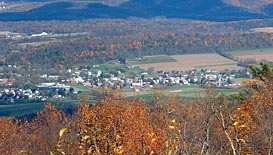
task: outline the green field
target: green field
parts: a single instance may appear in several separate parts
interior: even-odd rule
[[[234,78],[233,81],[235,81],[237,83],[241,83],[245,80],[250,80],[246,78]]]
[[[0,105],[0,116],[21,116],[29,114],[32,114],[40,111],[44,109],[47,102],[43,102],[39,103],[35,103],[19,104],[4,105]],[[53,105],[60,109],[65,109],[74,107],[78,106],[78,102],[76,101],[65,101],[59,102],[55,101],[53,102],[49,102]]]
[[[145,64],[158,63],[173,62],[177,62],[176,60],[169,56],[165,55],[159,55],[155,56],[147,56],[141,59],[136,59],[128,61],[133,64]]]
[[[180,99],[184,99],[188,101],[196,100],[198,99],[202,99],[204,96],[207,90],[196,85],[184,85],[182,86],[173,86],[165,88],[155,90],[143,91],[131,93],[128,96],[131,98],[139,98],[149,102],[152,94],[156,91],[160,92],[164,96],[175,96]],[[235,94],[239,93],[240,89],[239,88],[223,89],[215,88],[217,89],[213,89],[218,93],[224,93],[228,95]],[[125,93],[127,92],[125,91],[124,91]]]
[[[229,51],[225,52],[232,55],[237,54],[243,54],[250,53],[265,52],[272,52],[273,50],[273,48],[266,48],[262,49],[257,49],[251,50],[253,49],[245,50],[241,50]]]
[[[124,89],[123,93],[127,96],[130,98],[135,98],[142,99],[148,102],[152,101],[151,100],[151,95],[156,92],[162,93],[164,99],[164,97],[166,97],[171,96],[176,97],[181,100],[185,100],[190,101],[199,99],[203,99],[206,92],[206,90],[196,85],[184,85],[182,86],[172,86],[164,88],[154,90],[152,89],[146,91],[134,92],[130,89]],[[32,114],[40,111],[44,108],[46,103],[28,103],[26,104],[20,104],[4,105],[0,105],[0,116],[22,116],[28,114]],[[57,107],[57,108],[64,109],[75,107],[79,105],[78,101],[74,100],[58,99],[48,101],[53,105]],[[233,88],[235,89],[215,89],[216,92],[220,93],[224,93],[228,95],[237,93],[241,90],[237,88]],[[90,104],[94,104],[97,102],[95,98],[91,96],[90,103]],[[86,94],[91,95],[90,91]],[[126,95],[129,92],[130,95]]]
[[[134,67],[134,68],[127,70],[124,72],[124,75],[127,77],[131,75],[135,75],[133,74],[137,75],[140,75],[143,71],[143,69],[141,69],[138,67]]]
[[[35,113],[43,109],[45,105],[44,103],[30,103],[28,104],[24,104],[8,105],[0,105],[0,116],[21,116],[23,115]]]
[[[77,91],[91,91],[91,89],[80,84],[72,83],[67,84],[72,87]]]
[[[89,70],[93,73],[97,72],[99,70],[105,73],[115,72],[117,71],[121,71],[126,77],[132,75],[130,76],[139,75],[143,72],[143,69],[141,69],[138,67],[134,67],[130,69],[124,68],[125,66],[121,64],[117,63],[116,63],[109,61],[109,62],[101,64],[96,67],[93,67]]]

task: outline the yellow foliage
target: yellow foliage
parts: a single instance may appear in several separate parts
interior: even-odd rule
[[[152,137],[154,136],[154,133],[148,133],[149,136]]]
[[[116,153],[118,154],[122,154],[124,151],[123,150],[123,146],[118,146],[116,149]]]
[[[240,125],[239,128],[246,128],[248,126],[244,125]]]
[[[63,149],[57,149],[57,151],[63,155],[65,155],[65,153]]]
[[[86,140],[91,137],[87,135],[82,138],[85,140]]]
[[[238,122],[234,122],[233,125],[234,126],[238,125],[239,123]]]
[[[66,128],[64,128],[60,130],[59,135],[61,138],[65,132],[68,132],[68,129]]]
[[[168,128],[173,130],[174,128],[175,130],[175,126],[168,126]]]
[[[175,119],[173,119],[169,121],[172,123],[175,123]]]
[[[118,133],[116,136],[116,140],[119,140],[121,137]]]
[[[88,147],[90,148],[87,150],[88,155],[92,154],[92,147]]]
[[[243,139],[239,139],[239,141],[243,143],[244,145],[246,141]]]
[[[167,146],[168,148],[169,143],[167,140],[165,143],[166,148]]]

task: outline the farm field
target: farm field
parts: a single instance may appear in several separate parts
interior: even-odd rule
[[[268,61],[273,62],[273,50],[272,53],[253,53],[245,54],[241,54],[233,55],[236,57],[240,59],[252,59],[258,62],[261,61]]]
[[[185,85],[181,86],[172,86],[165,88],[154,90],[153,89],[144,91],[137,92],[129,91],[123,91],[128,97],[137,98],[144,99],[142,100],[150,101],[152,93],[158,92],[162,93],[163,96],[171,96],[176,97],[180,99],[184,99],[188,101],[190,101],[196,99],[200,99],[204,98],[206,91],[206,89],[202,88],[201,88],[197,85]],[[218,93],[224,93],[228,95],[235,94],[239,93],[240,89],[240,88],[221,89],[217,88],[213,90],[215,90]]]
[[[261,28],[257,28],[251,29],[251,31],[258,32],[272,33],[273,33],[273,27],[265,27]]]
[[[263,52],[261,53],[266,52],[272,52],[273,50],[273,48],[263,48],[261,49],[252,49],[242,50],[228,51],[227,53],[232,55],[241,54],[258,53],[259,53]]]
[[[170,96],[178,98],[178,99],[190,101],[204,98],[206,90],[202,88],[197,85],[184,85],[182,86],[171,86],[154,89],[142,90],[139,92],[132,91],[132,90],[128,88],[123,90],[123,94],[129,98],[136,98],[144,100],[148,102],[152,101],[151,100],[151,95],[156,92],[162,93],[163,97],[165,97]],[[46,102],[44,103],[40,102],[42,103],[34,103],[18,104],[4,105],[0,105],[0,116],[22,116],[28,114],[32,114],[42,110],[45,106]],[[77,100],[68,100],[64,99],[58,100],[60,99],[49,100],[50,103],[60,109],[66,109],[76,107],[80,104]],[[240,90],[240,88],[224,89],[218,89],[218,88],[214,90],[219,93],[224,93],[228,95],[233,94],[237,94]],[[90,103],[92,104],[96,103],[96,99],[94,98],[90,98]],[[82,90],[85,92],[90,93],[90,90]]]
[[[34,103],[18,104],[4,105],[0,105],[0,116],[21,116],[29,114],[33,114],[40,111],[44,109],[47,102],[42,102],[38,103]],[[51,101],[50,103],[54,106],[55,106],[59,109],[66,109],[76,107],[79,105],[78,101],[74,100],[70,100],[72,101]]]
[[[131,61],[131,63],[138,64],[145,64],[156,63],[160,63],[173,62],[177,62],[176,59],[173,58],[169,56],[165,55],[158,55],[156,56],[146,56],[142,59],[138,59],[134,61]]]
[[[257,62],[262,61],[268,61],[273,62],[273,48],[269,48],[267,49],[248,50],[236,51],[227,52],[231,54],[236,58],[243,60],[251,59],[257,61]]]
[[[173,70],[180,71],[184,71],[194,69],[212,69],[216,70],[235,69],[239,69],[241,68],[237,66],[237,62],[234,61],[221,56],[217,54],[188,54],[186,55],[176,55],[166,56],[164,57],[168,60],[174,59],[175,61],[173,62],[165,61],[165,59],[162,59],[162,56],[149,56],[148,58],[151,59],[151,57],[155,60],[159,57],[161,61],[155,62],[157,63],[151,62],[141,62],[141,60],[138,62],[130,62],[134,65],[136,65],[143,69],[147,70],[151,68],[153,68],[154,71],[158,71],[162,70],[167,71],[175,71]],[[147,57],[144,57],[144,59],[147,59]]]

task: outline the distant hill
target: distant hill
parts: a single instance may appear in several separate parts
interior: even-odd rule
[[[271,5],[264,6],[264,8],[263,9],[266,14],[273,16],[273,4],[269,4]]]
[[[53,3],[31,10],[24,12],[2,13],[0,15],[0,21],[32,21],[53,20],[78,20],[94,18],[125,18],[129,16],[127,15],[131,16],[131,11],[125,9],[121,9],[114,7],[112,7],[98,3],[92,4],[91,3],[84,7],[80,8],[77,7],[78,3],[68,2],[56,2],[58,3]]]
[[[242,7],[246,8],[253,9],[261,8],[268,5],[273,4],[273,0],[223,0],[226,2],[231,4],[235,6]]]
[[[245,9],[241,8],[225,3],[221,0],[194,0],[196,1],[188,0],[178,0],[180,1],[172,0],[149,0],[151,1],[143,0],[130,0],[129,2],[125,3],[120,6],[122,8],[131,9],[135,11],[139,11],[140,10],[148,16],[148,17],[153,16],[163,16],[169,18],[186,18],[195,19],[208,20],[217,21],[238,20],[254,18],[259,18],[260,15],[252,13],[250,13]]]
[[[81,1],[56,2],[37,8],[23,12],[12,12],[0,13],[0,21],[27,21],[54,20],[78,20],[96,18],[128,18],[132,17],[147,18],[161,17],[172,18],[181,18],[202,20],[215,21],[227,21],[240,20],[262,18],[268,18],[273,17],[272,11],[270,10],[271,6],[264,7],[266,14],[251,13],[246,9],[234,6],[230,4],[225,3],[221,0],[174,0],[131,0],[127,2],[124,0],[120,0],[121,5],[117,6],[112,6],[100,4],[107,1],[99,1],[102,3],[89,3]],[[83,8],[81,4],[85,5]]]
[[[111,6],[115,6],[122,5],[120,4],[130,1],[128,0],[65,0],[67,1],[74,2],[78,2],[93,3],[99,3]],[[23,3],[26,2],[59,2],[57,1],[61,2],[64,0],[5,0],[6,3],[15,2],[19,2]]]

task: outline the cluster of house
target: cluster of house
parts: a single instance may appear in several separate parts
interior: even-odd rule
[[[101,87],[105,87],[109,88],[109,87],[118,89],[122,88],[126,86],[130,86],[130,88],[136,91],[147,88],[151,88],[157,85],[187,85],[194,84],[209,85],[212,87],[233,87],[240,86],[240,83],[234,82],[235,75],[224,73],[220,73],[216,71],[207,70],[205,71],[193,71],[183,72],[179,71],[167,72],[163,71],[157,72],[156,76],[152,76],[147,73],[149,72],[144,72],[140,73],[133,78],[129,78],[119,71],[117,75],[112,74],[108,73],[104,73],[100,70],[96,71],[95,73],[85,70],[74,72],[72,78],[68,79],[69,82],[74,83],[80,84],[84,86],[92,88]]]
[[[69,85],[61,84],[57,82],[58,83],[54,82],[51,82],[47,83],[43,83],[37,86],[36,85],[36,90],[40,91],[41,92],[47,92],[48,95],[49,93],[51,97],[56,98],[62,98],[68,94],[69,92],[73,93],[70,86]]]
[[[8,4],[3,1],[1,2],[0,3],[0,10],[3,10],[7,8],[8,6]]]
[[[25,89],[27,90],[15,88],[6,88],[8,89],[4,89],[0,90],[0,102],[3,103],[12,103],[16,101],[17,102],[23,102],[25,98],[26,99],[32,99],[36,101],[46,101],[47,99],[47,97],[41,95],[39,91],[37,90]]]
[[[71,87],[64,84],[62,84],[53,82],[51,83],[43,83],[37,86],[33,89],[29,89],[9,88],[5,88],[0,90],[0,103],[12,103],[16,101],[16,103],[23,102],[26,100],[24,99],[30,100],[34,100],[32,101],[39,102],[37,101],[43,102],[47,100],[49,98],[47,97],[58,98],[62,98],[69,92],[71,92]]]
[[[0,80],[0,86],[12,86],[13,84],[13,80],[12,79],[2,78]]]
[[[41,32],[43,33],[36,34],[32,34],[31,37],[40,37],[49,35],[49,33],[45,32]]]
[[[164,71],[160,71],[151,74],[145,71],[134,74],[134,75],[126,76],[124,72],[116,70],[110,73],[104,71],[98,70],[92,72],[87,68],[80,68],[75,71],[69,69],[66,71],[72,75],[69,79],[60,80],[60,76],[56,75],[49,75],[45,74],[40,77],[48,81],[54,81],[47,83],[42,83],[31,90],[29,89],[25,90],[17,88],[13,88],[5,89],[0,90],[0,101],[14,102],[14,100],[19,99],[33,99],[41,101],[45,101],[48,97],[57,98],[62,98],[69,93],[77,93],[78,90],[69,86],[72,82],[90,88],[109,88],[116,89],[129,88],[133,91],[139,91],[147,89],[153,89],[153,87],[161,85],[166,85],[170,86],[177,85],[179,86],[195,84],[206,86],[224,88],[229,88],[238,87],[242,84],[235,82],[234,78],[236,78],[235,74],[231,74],[231,72],[219,72],[212,70],[205,70],[197,71],[199,70],[185,71],[174,71],[170,72]],[[7,87],[8,86],[12,87],[12,81],[5,79],[0,79],[0,85]]]
[[[41,33],[33,34],[29,35],[20,33],[17,33],[7,32],[5,38],[8,39],[16,39],[29,38],[40,37],[44,37],[50,35],[52,35],[52,33],[43,32]],[[1,3],[0,5],[0,12],[1,10]]]

